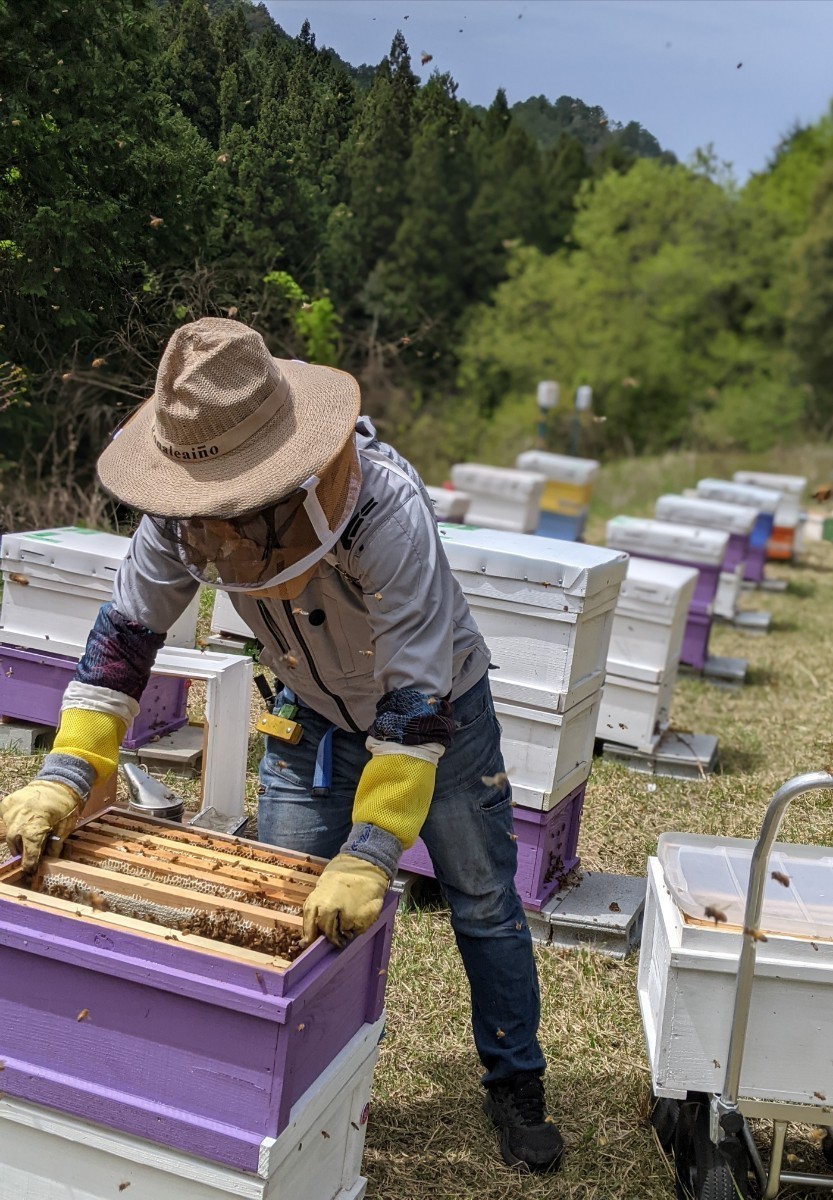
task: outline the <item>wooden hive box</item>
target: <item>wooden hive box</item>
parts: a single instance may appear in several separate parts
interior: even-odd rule
[[[364,1025],[378,1020],[382,1010],[396,899],[390,894],[375,925],[340,952],[322,938],[300,952],[301,908],[324,866],[323,860],[110,809],[78,825],[59,858],[46,860],[27,887],[16,859],[0,870],[0,1057],[4,1094],[245,1171],[257,1172],[262,1144],[285,1128],[292,1106]]]

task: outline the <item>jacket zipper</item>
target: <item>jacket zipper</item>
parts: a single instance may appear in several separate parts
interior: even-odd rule
[[[283,654],[288,653],[289,647],[284,641],[273,619],[267,609],[264,601],[258,599],[257,606],[262,619],[266,625],[275,641]]]
[[[311,674],[316,684],[322,692],[330,697],[336,705],[350,728],[357,733],[363,732],[352,718],[343,700],[325,685],[319,673],[292,613],[290,603],[284,600],[283,604],[289,621],[304,655]],[[277,626],[263,601],[258,601],[257,605],[262,618],[274,639],[284,654],[288,654],[288,649],[280,634]]]

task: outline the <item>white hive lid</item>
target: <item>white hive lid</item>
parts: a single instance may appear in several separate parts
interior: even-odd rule
[[[732,534],[749,535],[759,514],[756,508],[700,498],[669,494],[665,494],[658,499],[655,508],[655,516],[659,520],[688,524],[724,530]]]
[[[807,477],[753,471],[736,471],[733,476],[734,481],[741,484],[747,484],[776,490],[795,496],[802,496],[807,485]]]
[[[722,563],[728,543],[728,532],[662,521],[624,516],[617,516],[607,523],[607,544],[614,548],[624,550],[636,555],[651,555],[704,565],[718,565]]]
[[[590,596],[613,584],[618,585],[624,577],[628,556],[615,550],[532,535],[502,531],[440,524],[439,529],[446,554],[453,571],[542,584],[548,589],[557,589],[575,596]]]
[[[491,496],[520,500],[543,490],[546,479],[544,474],[475,463],[463,463],[454,465],[451,469],[451,480],[455,487],[473,494],[487,494]]]
[[[104,532],[75,527],[66,527],[23,533],[10,533],[3,535],[0,556],[4,570],[35,574],[56,571],[77,573],[87,577],[91,575],[112,580],[130,544],[129,538]]]
[[[590,483],[598,473],[600,465],[598,461],[571,457],[537,450],[530,450],[519,455],[516,460],[516,468],[523,470],[537,472],[545,476],[548,480],[577,485],[584,485]]]
[[[727,503],[756,507],[761,514],[774,515],[780,499],[780,493],[775,490],[718,479],[707,478],[699,481],[697,485],[697,495],[705,499],[715,500]]]
[[[696,568],[634,557],[630,557],[627,566],[627,572],[619,592],[619,606],[632,611],[643,605],[659,605],[663,607],[674,607],[681,597],[687,603],[691,600],[698,577],[698,572]]]

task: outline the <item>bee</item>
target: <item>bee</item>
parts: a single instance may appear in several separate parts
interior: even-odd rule
[[[226,164],[228,161],[228,155],[224,153],[217,154],[216,161],[221,164]]]
[[[433,55],[429,53],[422,52],[420,57],[421,65],[425,65],[433,60]]]
[[[501,1039],[505,1037],[505,1033],[502,1029],[498,1028],[496,1031],[496,1035],[498,1039]]]
[[[374,596],[375,600],[380,601],[381,601],[383,597],[381,592],[376,592]]]
[[[76,1017],[76,1021],[79,1022],[86,1020],[89,1016],[89,1010],[85,1008],[78,1013]]]
[[[164,219],[160,217],[151,215],[149,220],[149,224],[152,228],[156,228],[164,223]]]
[[[97,369],[101,367],[106,365],[106,359],[102,357],[98,357],[93,359],[91,365],[93,369]]]
[[[725,913],[713,906],[710,905],[705,907],[704,914],[706,918],[714,921],[715,925],[726,922],[727,918]]]
[[[766,943],[768,939],[761,931],[751,928],[744,928],[744,934],[749,936],[756,942]]]
[[[771,871],[771,878],[775,881],[779,883],[784,887],[790,887],[790,878],[784,873],[777,871]]]
[[[481,778],[481,782],[487,787],[501,787],[508,782],[508,775],[504,772],[499,772],[493,776],[485,775]]]

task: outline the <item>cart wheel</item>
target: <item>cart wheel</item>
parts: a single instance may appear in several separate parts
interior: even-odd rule
[[[741,1142],[735,1138],[728,1138],[716,1147],[709,1137],[709,1103],[703,1098],[693,1098],[681,1103],[674,1143],[676,1197],[680,1200],[746,1200],[748,1193],[747,1156]]]
[[[658,1140],[664,1152],[668,1154],[672,1152],[682,1102],[676,1099],[657,1097],[652,1093],[649,1120],[657,1135]]]

